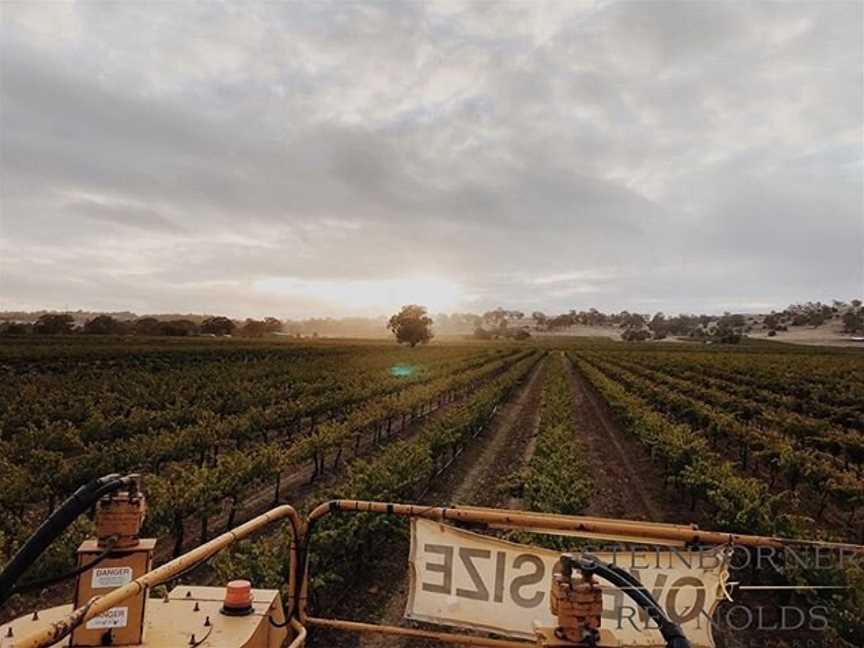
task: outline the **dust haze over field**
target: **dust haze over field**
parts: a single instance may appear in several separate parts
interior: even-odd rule
[[[769,310],[798,300],[859,294],[864,281],[864,227],[862,175],[862,3],[804,3],[305,3],[252,5],[4,2],[0,13],[0,310],[74,307],[145,312],[219,312],[236,316],[379,315],[405,302],[420,301],[434,310],[484,310],[497,306],[554,311],[584,308],[682,311]]]

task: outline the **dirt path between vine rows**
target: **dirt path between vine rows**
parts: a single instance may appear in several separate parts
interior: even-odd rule
[[[437,505],[464,505],[507,506],[510,498],[504,485],[509,475],[518,470],[524,460],[526,448],[536,434],[539,424],[540,399],[549,356],[539,362],[513,396],[501,406],[490,424],[452,465],[450,470],[423,496],[422,502]],[[367,590],[368,597],[361,613],[368,615],[379,623],[400,624],[406,603],[409,581],[406,559],[400,554],[383,567]],[[359,646],[363,648],[380,648],[398,646],[415,648],[437,645],[428,642],[375,635],[357,636],[341,635],[338,646]],[[326,645],[336,645],[330,640]]]
[[[573,392],[575,429],[584,445],[596,491],[585,514],[666,522],[689,523],[699,516],[689,510],[684,499],[665,489],[662,475],[643,446],[618,426],[607,404],[569,359],[566,364]],[[450,472],[422,498],[421,502],[438,505],[456,504],[519,507],[519,500],[511,498],[500,487],[511,473],[530,458],[531,448],[538,429],[544,369],[554,357],[547,356],[533,371],[511,399],[501,409],[490,426],[453,465]],[[391,543],[385,547],[392,554],[380,567],[374,578],[363,583],[335,613],[339,617],[407,627],[420,627],[424,625],[402,619],[409,585],[405,548]],[[314,633],[310,646],[327,646],[341,648],[440,648],[446,645],[427,640],[401,638],[390,636],[319,632]],[[762,632],[747,630],[732,632],[722,625],[714,633],[719,646],[766,645],[775,640],[778,647],[794,645]],[[760,604],[770,611],[776,600],[762,600]],[[745,604],[756,605],[757,597],[747,597]],[[801,633],[811,640],[813,633]]]
[[[591,479],[596,490],[584,515],[645,520],[657,522],[690,522],[694,515],[678,502],[673,501],[663,488],[664,480],[644,446],[619,428],[606,404],[568,358],[566,363],[574,397],[576,431],[585,448],[587,463],[591,468]]]
[[[606,402],[572,363],[567,361],[574,393],[576,428],[586,448],[587,459],[591,466],[596,492],[585,514],[676,523],[707,522],[710,529],[710,519],[702,521],[700,512],[689,511],[686,499],[664,489],[662,475],[647,451],[638,440],[627,435],[617,424]],[[735,603],[721,602],[721,613],[715,615],[714,639],[719,647],[738,648],[745,646],[770,646],[792,648],[797,645],[828,646],[820,633],[804,630],[780,632],[775,630],[761,631],[749,628],[735,629],[729,623],[723,611],[735,606],[748,606],[752,610],[762,610],[768,626],[777,622],[778,606],[774,592],[752,592],[737,596]],[[798,602],[800,609],[809,609],[805,603]]]

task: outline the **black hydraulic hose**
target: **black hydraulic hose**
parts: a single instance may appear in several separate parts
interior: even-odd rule
[[[118,540],[118,536],[111,536],[103,550],[91,561],[76,568],[62,574],[24,583],[20,583],[13,586],[10,595],[24,593],[44,588],[77,576],[98,565],[111,556],[111,553]]]
[[[656,600],[646,588],[631,574],[616,565],[609,564],[589,555],[584,555],[576,560],[576,566],[583,572],[594,573],[600,576],[626,593],[636,604],[640,606],[657,625],[660,632],[667,644],[667,648],[690,648],[690,644],[680,626],[669,620]]]
[[[118,474],[111,474],[96,479],[81,487],[62,503],[38,528],[18,551],[0,573],[0,607],[4,604],[11,595],[16,582],[36,561],[50,544],[81,514],[89,509],[103,496],[129,486],[134,480],[130,477],[122,477]]]

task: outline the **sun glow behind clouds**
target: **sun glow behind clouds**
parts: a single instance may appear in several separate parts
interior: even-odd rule
[[[300,297],[343,312],[386,314],[408,304],[421,304],[431,312],[453,311],[463,298],[462,288],[456,283],[442,278],[430,277],[378,280],[310,280],[285,277],[274,277],[255,281],[255,290],[289,297]]]

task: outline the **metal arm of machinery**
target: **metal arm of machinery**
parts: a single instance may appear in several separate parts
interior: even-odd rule
[[[277,507],[106,594],[92,598],[61,619],[15,641],[15,648],[44,648],[56,644],[78,627],[157,585],[172,580],[237,541],[248,537],[275,521],[288,517],[294,537],[290,550],[290,576],[284,616],[297,634],[291,646],[301,646],[306,627],[313,626],[358,632],[429,638],[440,642],[500,648],[517,648],[538,644],[515,640],[497,639],[481,636],[438,632],[417,628],[362,623],[346,620],[315,617],[307,611],[309,580],[308,554],[316,521],[335,513],[375,513],[432,520],[490,528],[512,528],[590,537],[600,537],[627,542],[637,541],[681,546],[698,544],[713,545],[737,544],[747,546],[779,548],[806,545],[825,547],[849,553],[864,554],[864,547],[857,545],[817,542],[703,531],[694,526],[653,523],[471,507],[435,507],[393,503],[350,500],[334,500],[317,506],[303,521],[293,507],[286,505]],[[600,576],[629,595],[658,626],[669,648],[688,648],[689,644],[678,626],[667,618],[652,595],[631,574],[589,556],[584,556],[574,565],[579,569]]]
[[[672,543],[680,545],[767,547],[779,549],[790,547],[818,547],[851,554],[864,554],[864,545],[741,534],[701,530],[697,526],[542,513],[537,512],[462,506],[444,507],[356,500],[333,500],[319,505],[308,514],[308,529],[312,528],[314,522],[329,514],[339,512],[377,513],[487,526],[494,528],[519,528],[540,530],[544,532],[560,532],[570,535],[579,536],[588,534],[613,540],[624,537],[645,542],[661,544]]]
[[[308,514],[304,540],[301,545],[300,564],[308,567],[306,560],[316,522],[329,515],[337,513],[375,513],[500,529],[511,528],[594,538],[679,546],[703,545],[707,546],[728,545],[777,548],[811,546],[852,554],[864,554],[864,546],[720,532],[704,531],[693,525],[681,525],[580,516],[573,516],[477,507],[441,507],[355,500],[333,500],[319,505]],[[426,638],[443,643],[501,648],[518,648],[537,644],[471,635],[450,633],[391,625],[375,624],[313,616],[308,609],[309,574],[304,567],[298,593],[298,617],[303,625],[355,632]],[[657,603],[636,580],[610,569],[599,574],[629,594],[666,631],[664,636],[670,648],[686,648],[690,645],[679,629],[663,615]]]
[[[281,519],[287,518],[291,525],[294,538],[298,537],[303,522],[294,508],[289,505],[282,505],[271,510],[171,561],[121,587],[113,590],[107,594],[93,599],[83,606],[43,630],[26,637],[15,643],[16,648],[44,648],[51,646],[70,634],[76,627],[101,614],[147,589],[170,580],[191,567],[209,558],[226,547],[253,534],[271,523]],[[296,568],[296,552],[292,543],[290,570],[292,576],[291,585]],[[287,606],[290,611],[294,606],[294,590],[292,585],[289,589]]]

